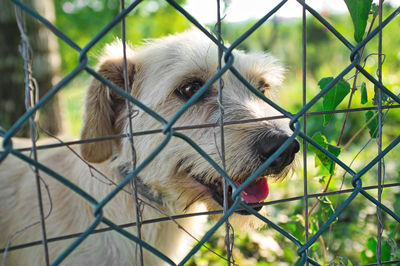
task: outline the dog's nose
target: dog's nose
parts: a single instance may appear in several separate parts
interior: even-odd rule
[[[278,134],[280,135],[267,136],[259,140],[256,144],[256,148],[259,159],[263,162],[267,160],[278,148],[282,146],[284,142],[288,139],[288,136],[282,134]],[[285,150],[270,164],[268,168],[270,173],[277,174],[281,172],[288,165],[293,162],[296,153],[300,150],[300,146],[298,140],[293,140]]]

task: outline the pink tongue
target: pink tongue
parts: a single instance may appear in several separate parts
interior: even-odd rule
[[[269,189],[267,181],[267,178],[261,178],[254,181],[247,186],[241,193],[243,200],[248,203],[256,203],[264,201],[267,197],[269,193]]]

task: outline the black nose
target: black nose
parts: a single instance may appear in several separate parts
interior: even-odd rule
[[[256,151],[258,155],[261,162],[265,162],[278,148],[282,146],[285,141],[290,137],[286,136],[288,135],[280,134],[268,135],[259,140],[255,145]],[[300,146],[298,140],[293,140],[283,152],[271,163],[267,169],[269,173],[276,174],[280,173],[284,168],[293,162],[296,153],[300,150]]]

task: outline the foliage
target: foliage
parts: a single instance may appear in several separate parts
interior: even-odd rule
[[[343,101],[345,97],[349,94],[350,90],[350,84],[346,81],[342,79],[333,85],[333,86],[323,97],[323,110],[328,111],[335,110],[339,104]],[[322,90],[326,88],[334,79],[333,77],[325,77],[327,78],[322,78],[318,83],[318,84],[321,89]],[[323,126],[327,126],[330,120],[333,115],[329,113],[328,114],[324,114],[324,122]]]
[[[315,166],[317,167],[321,165],[322,166],[327,170],[328,170],[329,174],[334,174],[334,169],[335,163],[329,157],[312,145],[309,145],[310,149],[310,150],[314,151],[315,155]],[[336,157],[340,154],[340,147],[328,143],[326,137],[324,136],[319,132],[312,137],[313,140],[323,148],[328,151]]]
[[[361,42],[362,39],[365,33],[365,31],[369,14],[371,9],[372,0],[344,0],[347,6],[351,16],[353,22],[354,28],[354,38],[357,42]]]
[[[369,129],[369,133],[372,138],[376,138],[377,137],[378,119],[378,112],[374,111],[376,112],[370,111],[368,111],[365,113],[367,125]]]
[[[56,23],[59,28],[76,43],[82,47],[88,44],[89,41],[119,13],[119,1],[111,0],[100,1],[96,0],[89,0],[85,1],[77,0],[61,0],[55,2],[56,14]],[[164,1],[158,0],[152,0],[143,2],[126,17],[126,32],[127,38],[132,45],[139,45],[144,39],[155,38],[190,28],[189,22],[176,10]],[[62,58],[62,63],[63,69],[66,73],[72,70],[77,65],[79,54],[63,42],[59,41]],[[94,62],[96,62],[96,57],[101,51],[104,44],[109,43],[121,36],[121,26],[119,23],[103,38],[96,45],[90,54]],[[181,0],[177,3],[185,3]]]

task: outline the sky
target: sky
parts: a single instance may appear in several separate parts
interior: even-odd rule
[[[281,2],[281,0],[227,0],[230,2],[226,11],[225,22],[238,22],[246,20],[250,18],[260,18],[275,6]],[[185,9],[190,13],[199,21],[204,24],[214,22],[216,21],[216,15],[214,11],[216,10],[216,0],[188,0]],[[345,4],[344,0],[307,0],[306,3],[315,9],[320,12],[327,11],[334,13],[342,13],[347,12],[347,8]],[[302,13],[302,6],[295,0],[289,0],[285,4],[276,14],[278,17],[289,18],[301,17]],[[385,2],[391,3],[394,6],[400,6],[400,0],[386,0]],[[379,0],[374,0],[376,4]]]

